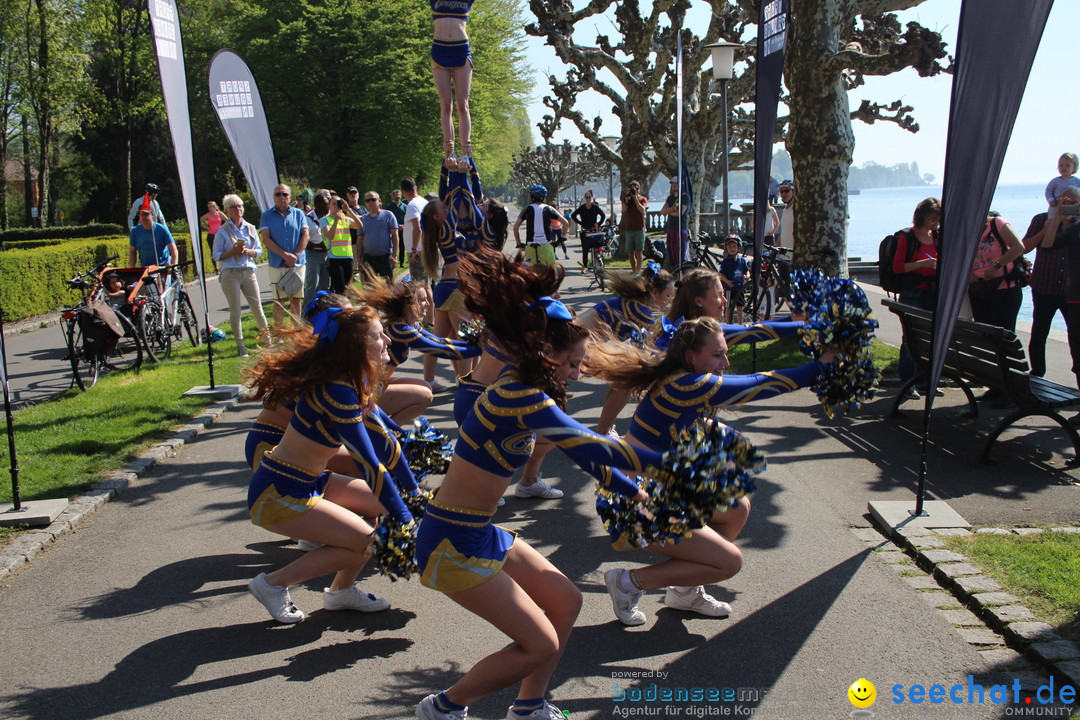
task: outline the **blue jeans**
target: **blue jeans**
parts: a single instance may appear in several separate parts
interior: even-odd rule
[[[914,289],[900,291],[898,298],[899,302],[932,312],[936,309],[937,294],[931,291]],[[899,361],[899,377],[902,385],[916,375],[916,367],[913,359],[902,340],[900,348]]]

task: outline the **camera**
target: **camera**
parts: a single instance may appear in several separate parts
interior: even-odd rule
[[[1070,215],[1075,216],[1080,215],[1080,205],[1071,204],[1067,205],[1061,205],[1059,209],[1062,215]]]
[[[344,202],[342,199],[338,198],[336,203],[338,208],[340,209],[344,207]]]

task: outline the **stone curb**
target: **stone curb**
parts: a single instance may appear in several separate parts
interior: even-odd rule
[[[107,502],[121,495],[143,475],[161,461],[176,454],[181,447],[192,440],[203,430],[214,423],[228,410],[235,406],[239,399],[234,398],[216,402],[196,415],[190,422],[177,429],[172,436],[150,447],[123,469],[114,472],[85,493],[72,499],[66,509],[47,527],[30,529],[16,537],[11,543],[0,551],[0,584],[4,582],[24,567],[48,546],[62,536],[73,532],[89,520],[89,516]]]
[[[1038,621],[1028,608],[1024,607],[1016,597],[1004,591],[996,581],[986,576],[963,555],[943,549],[938,536],[969,535],[973,533],[954,529],[939,531],[914,529],[893,532],[887,540],[879,534],[877,543],[867,543],[877,549],[890,539],[896,545],[874,554],[890,564],[905,563],[910,570],[913,561],[968,610],[962,611],[939,609],[967,641],[977,647],[986,659],[996,662],[1012,658],[1001,645],[1009,645],[1017,661],[1027,659],[1063,681],[1080,688],[1080,649],[1073,643],[1060,637],[1050,625]],[[982,534],[1013,535],[1029,535],[1044,531],[1037,528],[983,528],[975,532]],[[972,628],[968,622],[957,622],[969,609],[987,628]],[[1080,533],[1080,528],[1052,528],[1056,532]],[[910,577],[905,579],[914,587],[927,587]],[[894,546],[905,551],[901,554],[894,551]]]

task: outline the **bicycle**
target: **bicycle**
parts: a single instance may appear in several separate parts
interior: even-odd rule
[[[719,273],[724,254],[721,243],[713,236],[706,232],[700,232],[696,238],[691,237],[689,241],[689,249],[691,259],[689,263],[685,263],[677,269],[681,273],[696,267],[705,267]],[[714,244],[717,249],[713,248]]]
[[[104,323],[90,311],[94,302],[103,302],[104,294],[101,280],[103,272],[117,256],[114,255],[93,269],[78,275],[67,282],[69,288],[83,293],[83,298],[78,304],[63,311],[61,327],[68,352],[67,358],[72,366],[73,384],[85,391],[93,387],[104,370],[120,371],[139,368],[142,362],[143,346],[137,330],[131,320],[122,312],[114,313],[123,331],[119,337],[110,337],[113,333],[101,327]]]
[[[160,266],[156,272],[164,279],[164,290],[160,292],[159,300],[164,308],[163,325],[174,340],[180,341],[185,334],[193,347],[198,347],[201,343],[201,338],[198,321],[189,296],[186,291],[180,269],[195,262],[189,261],[185,263]]]
[[[606,281],[605,257],[611,257],[618,249],[619,245],[614,226],[610,223],[604,223],[597,232],[582,234],[582,242],[584,247],[591,256],[592,274],[588,288],[589,290],[595,285],[603,292],[607,292]]]
[[[761,260],[759,283],[759,293],[756,305],[752,303],[753,282],[746,282],[740,290],[740,302],[744,304],[744,313],[748,314],[751,322],[770,319],[775,313],[779,313],[781,309],[788,301],[790,270],[790,262],[781,257],[790,253],[791,249],[764,244]],[[751,279],[753,276],[753,265],[758,261],[755,257],[751,265]],[[734,297],[732,305],[736,304]]]

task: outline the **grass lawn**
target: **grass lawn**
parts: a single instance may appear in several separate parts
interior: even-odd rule
[[[978,567],[1004,587],[1006,591],[1016,596],[1042,621],[1049,623],[1065,638],[1080,645],[1080,534],[1045,531],[1041,533],[1021,536],[1009,535],[974,534],[970,536],[943,538],[950,549],[965,555]]]
[[[798,347],[798,339],[794,337],[757,345],[757,371],[795,367],[807,363],[808,359]],[[876,367],[886,376],[898,376],[899,349],[875,340],[871,348],[871,356]],[[729,352],[730,367],[727,372],[733,374],[744,374],[753,372],[752,349],[748,343],[732,347]]]
[[[13,415],[21,497],[24,502],[45,498],[72,497],[88,489],[107,474],[124,466],[148,447],[170,436],[175,429],[215,401],[203,398],[185,398],[181,395],[193,386],[210,384],[206,347],[193,348],[186,340],[173,346],[172,358],[156,365],[145,360],[140,370],[105,375],[87,392],[72,389],[48,401],[19,410]],[[238,383],[241,364],[231,337],[214,345],[214,376],[216,385]],[[0,502],[12,502],[11,482],[6,479],[0,480]],[[7,443],[0,446],[0,468],[11,468]],[[0,528],[0,542],[20,530]]]

